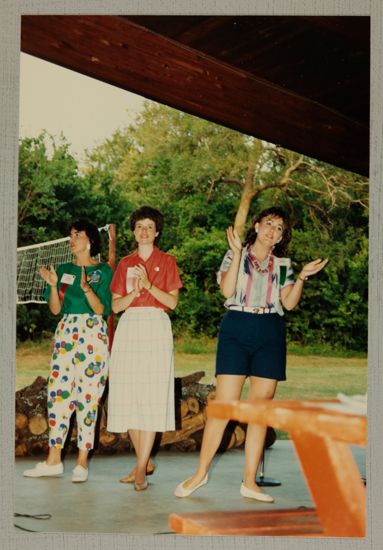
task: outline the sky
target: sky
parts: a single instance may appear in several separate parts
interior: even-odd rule
[[[19,121],[20,137],[35,137],[44,130],[58,138],[62,133],[71,145],[70,152],[81,162],[85,148],[90,149],[99,144],[116,130],[131,123],[143,105],[144,98],[121,89],[23,53],[21,53],[20,68],[20,117]]]

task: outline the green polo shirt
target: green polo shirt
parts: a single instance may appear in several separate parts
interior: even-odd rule
[[[86,295],[80,287],[82,267],[76,265],[72,262],[57,265],[56,270],[58,277],[58,292],[61,288],[64,292],[64,298],[62,305],[61,314],[95,314],[87,300]],[[110,285],[113,273],[111,267],[105,263],[100,263],[93,266],[86,266],[85,269],[88,283],[99,298],[105,309],[103,315],[105,318],[110,314],[111,308],[111,298]],[[48,303],[51,289],[49,284],[44,293],[44,298]]]

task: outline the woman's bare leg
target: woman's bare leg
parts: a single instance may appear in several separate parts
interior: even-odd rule
[[[138,430],[128,430],[129,436],[133,445],[134,451],[135,449],[136,456],[138,455],[139,443],[139,437],[140,431]],[[131,473],[134,473],[135,471],[136,467],[135,465],[133,469],[132,469]]]
[[[263,449],[267,427],[256,424],[248,424],[245,445],[245,461],[243,482],[247,488],[260,492],[263,490],[256,485],[256,475]],[[249,401],[257,401],[257,399],[273,399],[277,385],[277,381],[275,380],[257,377],[250,377],[250,386],[248,398]]]
[[[138,447],[136,450],[137,454],[137,462],[135,474],[135,482],[138,484],[143,484],[146,479],[146,472],[147,466],[152,448],[154,443],[156,432],[139,430]]]
[[[56,465],[60,463],[61,463],[61,455],[62,449],[57,447],[51,446],[53,447],[49,447],[48,455],[46,461],[47,465]]]
[[[81,465],[83,468],[87,469],[88,467],[88,457],[89,451],[81,449],[79,449],[77,461],[77,465]]]
[[[229,420],[228,419],[208,418],[206,424],[203,435],[198,467],[194,475],[188,480],[183,483],[183,487],[187,489],[200,483],[206,475],[210,466],[212,460],[221,442],[224,432]],[[216,400],[239,400],[243,385],[245,380],[245,376],[239,375],[217,375]]]
[[[138,455],[139,449],[140,430],[128,430],[129,435],[137,458]],[[133,481],[132,476],[135,476],[137,466],[137,462],[126,477],[125,475],[120,481],[125,482],[128,480],[131,482]],[[151,474],[154,469],[154,465],[150,458],[150,456],[147,464],[151,466]]]

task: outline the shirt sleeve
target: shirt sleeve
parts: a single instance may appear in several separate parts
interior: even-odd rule
[[[111,292],[110,287],[113,275],[113,271],[107,263],[102,271],[102,277],[100,283],[95,291],[96,294],[100,300],[105,309],[104,308],[103,316],[106,317],[110,315],[111,309]]]
[[[282,289],[290,285],[294,284],[295,280],[294,276],[294,272],[291,263],[291,259],[289,258],[285,258],[283,264],[280,265],[280,289]]]
[[[222,273],[227,272],[232,262],[233,257],[233,253],[231,249],[229,249],[225,254],[218,272],[216,274],[217,283],[220,284],[222,277]]]
[[[126,281],[127,271],[127,267],[126,262],[120,261],[115,271],[111,282],[110,287],[111,292],[117,294],[121,296],[127,296]]]
[[[182,283],[178,271],[178,269],[175,257],[168,255],[168,264],[166,270],[166,292],[168,292],[182,288]]]

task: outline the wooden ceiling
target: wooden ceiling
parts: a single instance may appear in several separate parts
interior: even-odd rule
[[[369,81],[370,17],[242,16],[22,16],[21,33],[21,50],[27,53],[181,110],[361,174],[368,175],[369,151]]]

